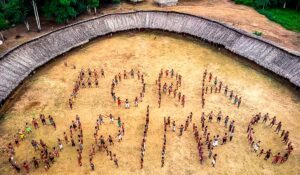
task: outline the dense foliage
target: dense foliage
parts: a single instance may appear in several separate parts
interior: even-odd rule
[[[268,7],[271,8],[287,8],[296,10],[300,10],[300,0],[234,0],[235,3],[250,6],[257,8],[263,9]]]
[[[43,12],[43,13],[47,18],[51,18],[55,19],[57,23],[65,23],[71,18],[72,18],[76,17],[77,13],[75,6],[77,2],[76,0],[52,0],[50,1],[46,1],[42,8]]]
[[[27,5],[25,2],[27,0],[11,0],[6,3],[5,3],[1,1],[0,4],[0,29],[6,28],[9,27],[10,24],[13,24],[23,22],[25,21],[31,9],[31,8],[28,3]]]
[[[54,20],[58,23],[67,23],[71,19],[76,18],[80,14],[84,13],[85,11],[89,11],[92,9],[96,14],[96,9],[101,6],[100,0],[0,0],[0,29],[5,29],[15,24],[20,23],[26,23],[28,16],[35,16],[33,5],[35,1],[37,11],[39,16]],[[107,3],[120,3],[120,0],[109,0],[103,2]]]
[[[241,4],[253,7],[254,8],[260,13],[264,15],[271,20],[277,23],[290,30],[300,32],[300,0],[234,0],[236,4]]]

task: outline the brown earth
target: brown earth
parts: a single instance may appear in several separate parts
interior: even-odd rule
[[[117,12],[123,12],[135,10],[150,10],[154,9],[159,10],[169,10],[183,12],[202,16],[217,20],[236,27],[237,28],[244,30],[250,33],[257,31],[264,32],[262,37],[270,40],[282,46],[292,50],[300,52],[300,34],[295,32],[289,31],[281,26],[269,20],[264,16],[258,13],[252,8],[241,5],[235,5],[232,1],[228,0],[181,0],[177,6],[171,7],[158,7],[151,1],[148,0],[144,2],[135,5],[133,4],[123,3],[120,5],[116,5],[100,8],[101,15],[102,14]],[[35,26],[34,19],[30,19],[30,23],[32,27],[32,32],[26,32],[25,25],[18,25],[14,28],[3,32],[3,34],[7,39],[4,45],[0,46],[0,51],[3,52],[8,49],[40,35],[62,26],[63,25],[58,25],[53,22],[46,20],[47,19],[42,20],[42,26],[43,30],[39,33],[35,32]],[[79,20],[91,18],[91,15],[86,14],[81,16],[75,21],[70,21],[71,24]],[[16,35],[20,35],[22,38],[15,39]]]
[[[31,123],[32,117],[37,117],[41,113],[53,115],[57,125],[57,131],[50,126],[45,126],[32,132],[16,149],[16,159],[19,164],[26,160],[31,160],[33,156],[39,157],[39,154],[34,152],[30,144],[31,139],[42,139],[51,147],[57,145],[57,138],[63,138],[63,132],[68,130],[70,124],[77,114],[81,117],[84,137],[83,166],[79,168],[77,164],[75,148],[65,144],[60,156],[47,173],[42,167],[37,170],[32,170],[31,174],[170,174],[229,174],[233,175],[248,174],[264,174],[297,175],[300,171],[300,134],[300,93],[284,81],[254,65],[225,51],[202,44],[192,39],[171,34],[152,33],[123,33],[108,37],[101,38],[73,51],[40,69],[36,73],[21,85],[2,110],[6,114],[0,125],[0,142],[3,146],[13,141],[12,136],[27,122]],[[225,145],[216,147],[213,152],[218,154],[216,169],[211,167],[206,148],[204,152],[205,156],[204,164],[200,165],[197,153],[197,146],[192,134],[192,125],[182,137],[178,137],[178,127],[176,134],[168,130],[167,134],[166,163],[164,168],[160,168],[163,131],[163,116],[169,116],[177,122],[177,127],[184,122],[188,114],[193,111],[193,121],[200,129],[200,117],[202,112],[208,113],[213,110],[215,114],[221,110],[224,115],[228,115],[236,121],[236,129],[233,141]],[[272,165],[270,160],[264,162],[263,157],[259,158],[251,151],[246,138],[247,125],[251,117],[258,112],[264,113],[269,112],[272,117],[276,115],[278,119],[283,122],[283,128],[291,132],[290,137],[295,149],[288,161],[280,165]],[[110,113],[121,118],[125,124],[125,135],[122,142],[118,143],[115,138],[115,145],[109,148],[118,156],[120,167],[116,168],[104,152],[97,152],[94,160],[95,166],[95,172],[91,172],[88,161],[88,153],[93,140],[95,122],[99,114],[107,115]],[[110,94],[111,80],[116,73],[132,69],[139,70],[145,74],[146,88],[145,97],[138,107],[131,107],[130,109],[118,108],[111,98]],[[187,97],[186,105],[183,109],[178,102],[172,97],[164,95],[161,109],[157,104],[157,90],[155,81],[161,68],[168,69],[172,68],[183,76],[183,83],[180,89]],[[206,106],[203,110],[200,106],[201,83],[202,73],[206,68],[210,71],[244,99],[239,110],[222,94],[207,94]],[[89,88],[80,90],[72,111],[68,106],[68,99],[80,69],[89,67],[98,69],[105,68],[106,78],[100,78],[100,88]],[[274,154],[278,152],[283,152],[286,147],[272,129],[260,124],[255,126],[256,138],[262,141],[261,147],[265,149],[272,148]],[[118,84],[117,94],[132,101],[141,89],[140,84],[131,79]],[[150,105],[150,122],[146,147],[144,169],[141,170],[139,165],[141,145],[147,105]],[[16,174],[9,165],[7,153],[0,153],[0,174]],[[118,130],[116,124],[111,124],[105,118],[105,125],[100,127],[100,134],[106,137],[110,134],[115,137]],[[217,124],[214,117],[213,124],[207,124],[212,135],[220,134],[222,137],[227,130],[221,125]],[[73,70],[71,66],[65,67],[64,61],[71,65],[76,65],[77,69]],[[163,82],[168,80],[164,77]]]

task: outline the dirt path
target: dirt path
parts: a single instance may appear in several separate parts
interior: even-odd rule
[[[160,8],[153,4],[153,1],[147,0],[148,1],[135,5],[126,3],[116,6],[104,7],[101,11],[102,14],[117,12],[124,12],[134,10],[149,10],[153,9],[160,10],[169,10],[182,12],[199,15],[223,22],[227,24],[235,26],[235,27],[246,31],[250,33],[257,31],[263,32],[263,37],[281,45],[286,48],[300,52],[300,34],[285,29],[278,24],[274,23],[258,13],[254,9],[244,6],[235,4],[228,0],[203,0],[199,1],[195,0],[181,0],[177,6]],[[43,29],[41,33],[31,32],[26,32],[24,25],[17,25],[17,27],[3,32],[4,35],[7,39],[4,45],[0,46],[0,51],[2,52],[8,49],[31,39],[61,26],[49,21],[42,21],[42,27]],[[81,15],[78,20],[90,18],[92,15]],[[33,31],[35,26],[33,19],[30,19],[32,28],[33,26]],[[17,34],[22,36],[18,39],[14,39]]]

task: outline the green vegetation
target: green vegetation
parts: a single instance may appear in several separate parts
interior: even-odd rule
[[[252,34],[255,34],[256,36],[260,36],[264,33],[257,31],[256,31]]]
[[[237,4],[242,4],[248,6],[252,6],[253,4],[253,0],[235,0],[233,1]]]
[[[281,25],[287,29],[298,32],[300,32],[300,0],[234,0],[235,3],[253,7],[254,8],[260,13],[265,16],[269,19]]]
[[[281,25],[287,29],[298,32],[300,32],[300,12],[294,11],[296,10],[284,9],[268,9],[266,10],[258,10],[258,12],[264,15],[269,19]]]
[[[25,23],[27,30],[30,30],[29,22],[28,24],[27,19],[29,16],[34,16],[38,25],[40,25],[40,16],[56,21],[58,23],[68,23],[69,20],[74,19],[79,15],[88,11],[89,13],[92,9],[95,15],[97,12],[97,10],[102,4],[107,3],[120,3],[120,0],[105,0],[100,2],[100,0],[0,0],[0,30],[5,29],[19,23]]]
[[[100,7],[99,6],[99,0],[89,0],[88,2],[88,6],[87,4],[88,8],[90,8],[94,9],[94,13],[96,14],[96,8]]]
[[[74,18],[77,16],[77,12],[74,6],[76,5],[76,0],[52,0],[50,1],[46,1],[42,9],[43,9],[43,13],[47,18],[52,19],[50,18],[55,19],[56,22],[59,23],[67,23],[69,19]]]
[[[4,14],[0,13],[0,29],[3,29],[8,28],[9,25],[7,20],[5,19]]]

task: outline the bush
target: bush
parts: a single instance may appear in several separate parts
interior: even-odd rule
[[[257,36],[262,36],[263,33],[258,31],[255,31],[253,34]]]
[[[9,24],[7,20],[5,19],[4,14],[0,13],[0,30],[7,29],[9,26]]]

